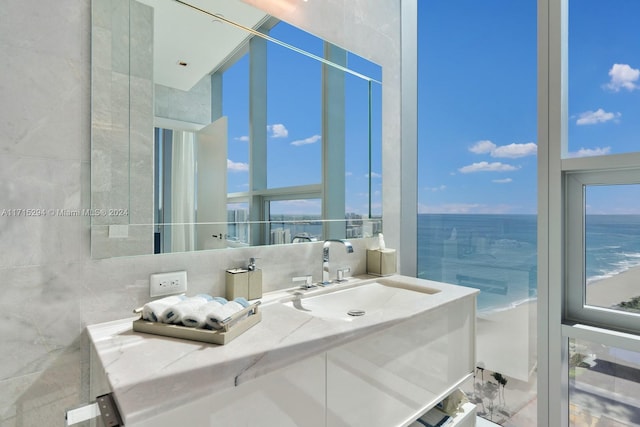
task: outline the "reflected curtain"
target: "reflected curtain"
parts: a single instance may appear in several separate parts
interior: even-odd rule
[[[195,181],[195,136],[193,132],[174,131],[172,145],[172,173],[171,182],[172,200],[171,207],[173,227],[172,234],[172,252],[195,250]]]

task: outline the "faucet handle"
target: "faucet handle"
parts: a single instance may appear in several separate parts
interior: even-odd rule
[[[312,280],[312,275],[307,275],[303,276],[294,277],[291,282],[304,282],[304,284],[300,286],[304,289],[309,289],[315,286],[313,285]]]
[[[345,267],[337,269],[337,277],[336,281],[338,282],[342,282],[348,280],[344,278],[344,273],[349,272],[351,271],[350,267]]]

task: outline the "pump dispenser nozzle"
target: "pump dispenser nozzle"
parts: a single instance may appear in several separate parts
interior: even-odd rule
[[[248,271],[255,271],[256,267],[255,262],[256,258],[255,257],[251,257],[250,259],[249,257],[249,262],[247,268]]]

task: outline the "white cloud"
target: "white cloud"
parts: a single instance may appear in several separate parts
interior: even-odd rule
[[[498,184],[511,183],[513,180],[510,178],[506,178],[504,179],[497,179],[491,181]]]
[[[227,160],[227,167],[229,171],[236,172],[246,172],[249,170],[249,166],[247,163],[237,162],[233,162],[232,160],[228,159]]]
[[[602,155],[606,155],[610,153],[610,147],[598,147],[594,149],[581,148],[576,152],[571,152],[568,156],[572,158],[583,157],[595,156]]]
[[[382,178],[382,176],[381,174],[376,172],[372,172],[371,175],[372,178]],[[368,178],[369,178],[369,174],[365,174],[365,177]]]
[[[503,158],[518,158],[537,154],[537,145],[532,142],[521,144],[512,143],[508,145],[502,146],[497,147],[491,154],[492,157]]]
[[[282,124],[275,124],[271,125],[267,125],[267,131],[271,133],[270,137],[275,138],[284,138],[288,136],[288,131],[286,127]]]
[[[300,140],[296,140],[290,143],[292,144],[290,145],[299,146],[311,144],[318,142],[321,138],[321,136],[319,135],[313,135],[313,136]]]
[[[489,154],[495,158],[519,158],[537,154],[537,145],[532,142],[522,144],[514,143],[507,145],[499,146],[488,140],[481,140],[468,149],[475,154]]]
[[[605,86],[611,90],[617,92],[624,88],[625,90],[631,91],[639,88],[638,84],[636,83],[640,77],[640,70],[632,68],[627,64],[614,64],[608,74],[612,80]]]
[[[588,125],[600,123],[605,123],[605,122],[618,119],[621,115],[621,113],[606,112],[601,108],[595,111],[587,111],[579,114],[578,118],[575,123],[578,125]]]
[[[490,163],[483,161],[484,162],[479,162],[459,168],[458,171],[462,173],[488,172],[501,172],[514,171],[520,168],[511,165],[498,162],[494,162]]]
[[[244,142],[248,142],[249,140],[249,136],[241,136],[239,137],[235,137],[234,140]]]
[[[495,150],[497,146],[492,142],[488,140],[482,140],[477,142],[474,145],[468,149],[475,154],[490,154]]]
[[[446,188],[446,186],[444,185],[439,185],[441,186],[433,187],[427,187],[426,190],[432,192],[444,191]]]

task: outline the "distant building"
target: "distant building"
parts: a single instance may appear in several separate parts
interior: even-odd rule
[[[289,229],[279,228],[271,230],[270,237],[270,244],[285,244],[291,242],[291,233]]]

